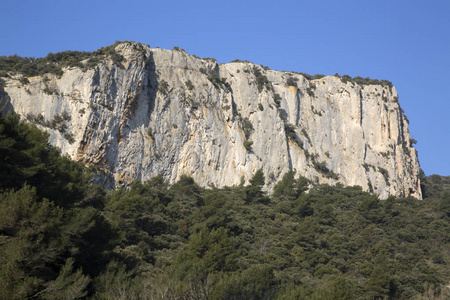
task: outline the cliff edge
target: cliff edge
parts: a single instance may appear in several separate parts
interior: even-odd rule
[[[184,174],[191,176],[202,186],[213,185],[218,187],[237,184],[243,179],[248,180],[259,168],[263,169],[269,190],[289,169],[318,183],[357,185],[384,198],[391,196],[411,196],[421,199],[421,194],[417,153],[411,142],[407,119],[399,106],[397,92],[390,82],[379,81],[358,82],[344,76],[309,76],[297,73],[275,71],[247,62],[238,61],[218,65],[214,59],[201,59],[180,49],[173,50],[155,49],[138,43],[124,42],[113,45],[115,55],[121,56],[120,61],[108,55],[88,67],[65,67],[62,74],[29,77],[25,80],[16,74],[3,78],[3,94],[0,107],[4,112],[12,110],[50,132],[50,142],[75,159],[100,168],[106,174],[101,181],[107,187],[130,183],[135,179],[146,180],[159,174],[172,183]]]

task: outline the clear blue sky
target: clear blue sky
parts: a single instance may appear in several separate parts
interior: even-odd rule
[[[450,1],[381,0],[263,1],[230,0],[226,1],[161,1],[47,0],[43,1],[23,0],[2,0],[0,55],[13,55],[41,57],[48,53],[69,50],[92,51],[120,40],[131,40],[157,47],[172,49],[176,45],[190,53],[203,57],[214,57],[222,64],[237,58],[268,66],[272,69],[331,75],[335,73],[389,80],[393,82],[398,91],[401,105],[410,121],[410,133],[418,142],[417,146],[421,168],[428,174],[450,175]]]

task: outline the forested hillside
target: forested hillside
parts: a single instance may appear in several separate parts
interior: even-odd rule
[[[47,143],[48,135],[35,127],[19,120],[18,116],[10,115],[5,118],[0,117],[0,299],[73,299],[86,297],[91,299],[373,299],[386,297],[393,299],[448,299],[450,276],[450,178],[434,175],[422,179],[425,199],[421,201],[411,198],[381,200],[357,187],[315,185],[293,172],[287,172],[269,196],[262,189],[265,179],[261,171],[255,173],[249,184],[223,188],[201,188],[189,177],[183,175],[177,183],[169,185],[159,176],[144,183],[135,182],[129,190],[106,191],[89,183],[94,169],[88,169],[64,156]]]

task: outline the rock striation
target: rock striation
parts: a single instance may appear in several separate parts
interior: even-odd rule
[[[146,180],[159,174],[172,183],[184,174],[191,176],[202,186],[213,185],[219,187],[239,184],[242,178],[247,181],[259,169],[263,170],[269,190],[289,169],[318,183],[358,185],[385,198],[391,195],[421,197],[417,152],[412,145],[407,120],[399,106],[397,92],[391,84],[360,84],[335,76],[309,78],[299,73],[274,71],[248,62],[237,61],[219,65],[214,59],[201,59],[182,50],[154,49],[137,43],[125,42],[117,45],[115,51],[125,58],[119,63],[107,58],[90,69],[77,67],[65,68],[61,77],[50,74],[28,78],[28,83],[21,82],[17,77],[4,78],[3,96],[0,105],[4,112],[12,110],[47,130],[50,135],[50,142],[74,159],[101,169],[104,175],[99,179],[107,188],[129,183],[136,179]]]

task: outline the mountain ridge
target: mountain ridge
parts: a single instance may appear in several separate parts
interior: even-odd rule
[[[307,74],[275,71],[242,60],[219,65],[214,59],[203,59],[190,55],[181,49],[165,50],[131,42],[123,42],[97,50],[99,54],[85,58],[80,63],[64,66],[64,73],[41,75],[24,79],[22,75],[4,78],[3,112],[12,110],[49,131],[51,143],[75,159],[102,169],[106,175],[101,181],[107,187],[130,183],[135,179],[146,180],[161,173],[169,182],[175,182],[183,173],[191,176],[202,186],[213,185],[220,187],[246,181],[260,168],[265,173],[268,190],[289,170],[296,170],[298,174],[317,182],[333,184],[358,185],[385,198],[391,195],[421,197],[418,159],[409,133],[408,122],[400,107],[396,90],[390,82],[340,76],[314,76],[308,79]]]

